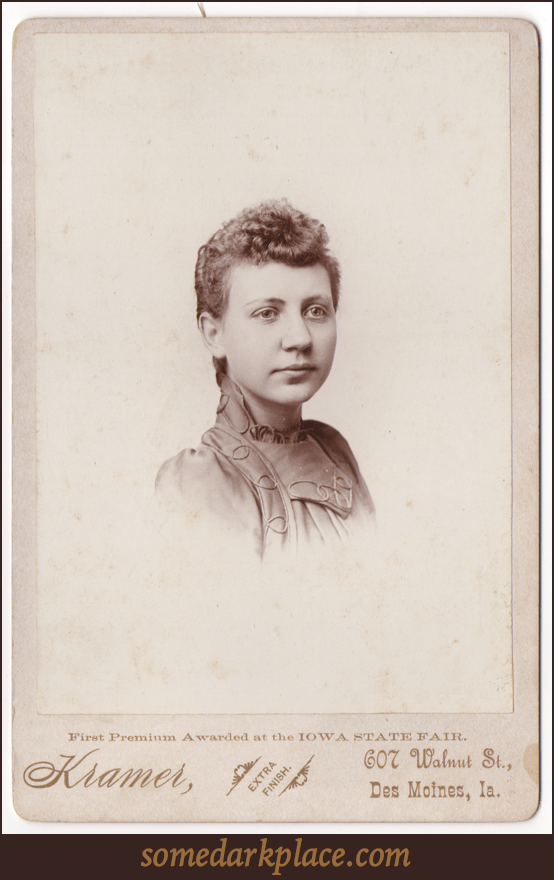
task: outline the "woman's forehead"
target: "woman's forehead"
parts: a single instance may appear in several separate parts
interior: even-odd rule
[[[310,266],[296,267],[273,261],[257,265],[242,262],[231,270],[229,281],[229,304],[246,305],[250,299],[280,299],[284,301],[302,300],[305,296],[316,296],[322,298],[332,298],[331,285],[327,271],[324,266],[318,263]]]

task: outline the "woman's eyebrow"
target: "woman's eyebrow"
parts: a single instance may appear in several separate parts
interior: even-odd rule
[[[268,305],[286,305],[286,301],[280,298],[274,297],[268,297],[264,298],[260,298],[249,302],[245,304],[245,308],[249,308],[253,306]],[[316,302],[316,301],[325,303],[332,301],[332,297],[326,292],[316,292],[303,298],[301,302],[301,307],[303,307],[310,303]]]
[[[331,295],[324,292],[319,293],[315,293],[307,296],[302,300],[302,306],[317,301],[325,303],[332,301]]]
[[[272,297],[268,297],[266,298],[262,298],[252,301],[248,302],[245,307],[247,308],[256,305],[265,304],[282,305],[286,304],[283,299]]]

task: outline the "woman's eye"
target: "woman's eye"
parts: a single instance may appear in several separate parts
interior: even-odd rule
[[[266,308],[258,311],[254,313],[254,317],[260,318],[264,320],[270,320],[276,316],[276,310],[271,308]]]
[[[317,305],[311,307],[307,310],[307,314],[312,317],[319,318],[323,317],[327,315],[327,311],[324,307]]]

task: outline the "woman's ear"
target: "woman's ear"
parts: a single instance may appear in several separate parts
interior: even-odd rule
[[[198,319],[198,324],[204,343],[214,358],[221,358],[225,357],[225,351],[222,338],[222,318],[216,318],[208,312],[202,312]]]

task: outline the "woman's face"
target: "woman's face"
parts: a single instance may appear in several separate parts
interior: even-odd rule
[[[242,264],[232,270],[229,297],[226,310],[220,321],[219,340],[228,365],[227,373],[241,388],[248,402],[274,411],[294,409],[312,397],[326,380],[332,365],[336,342],[336,321],[329,276],[321,264],[298,268],[275,262],[258,265]]]

